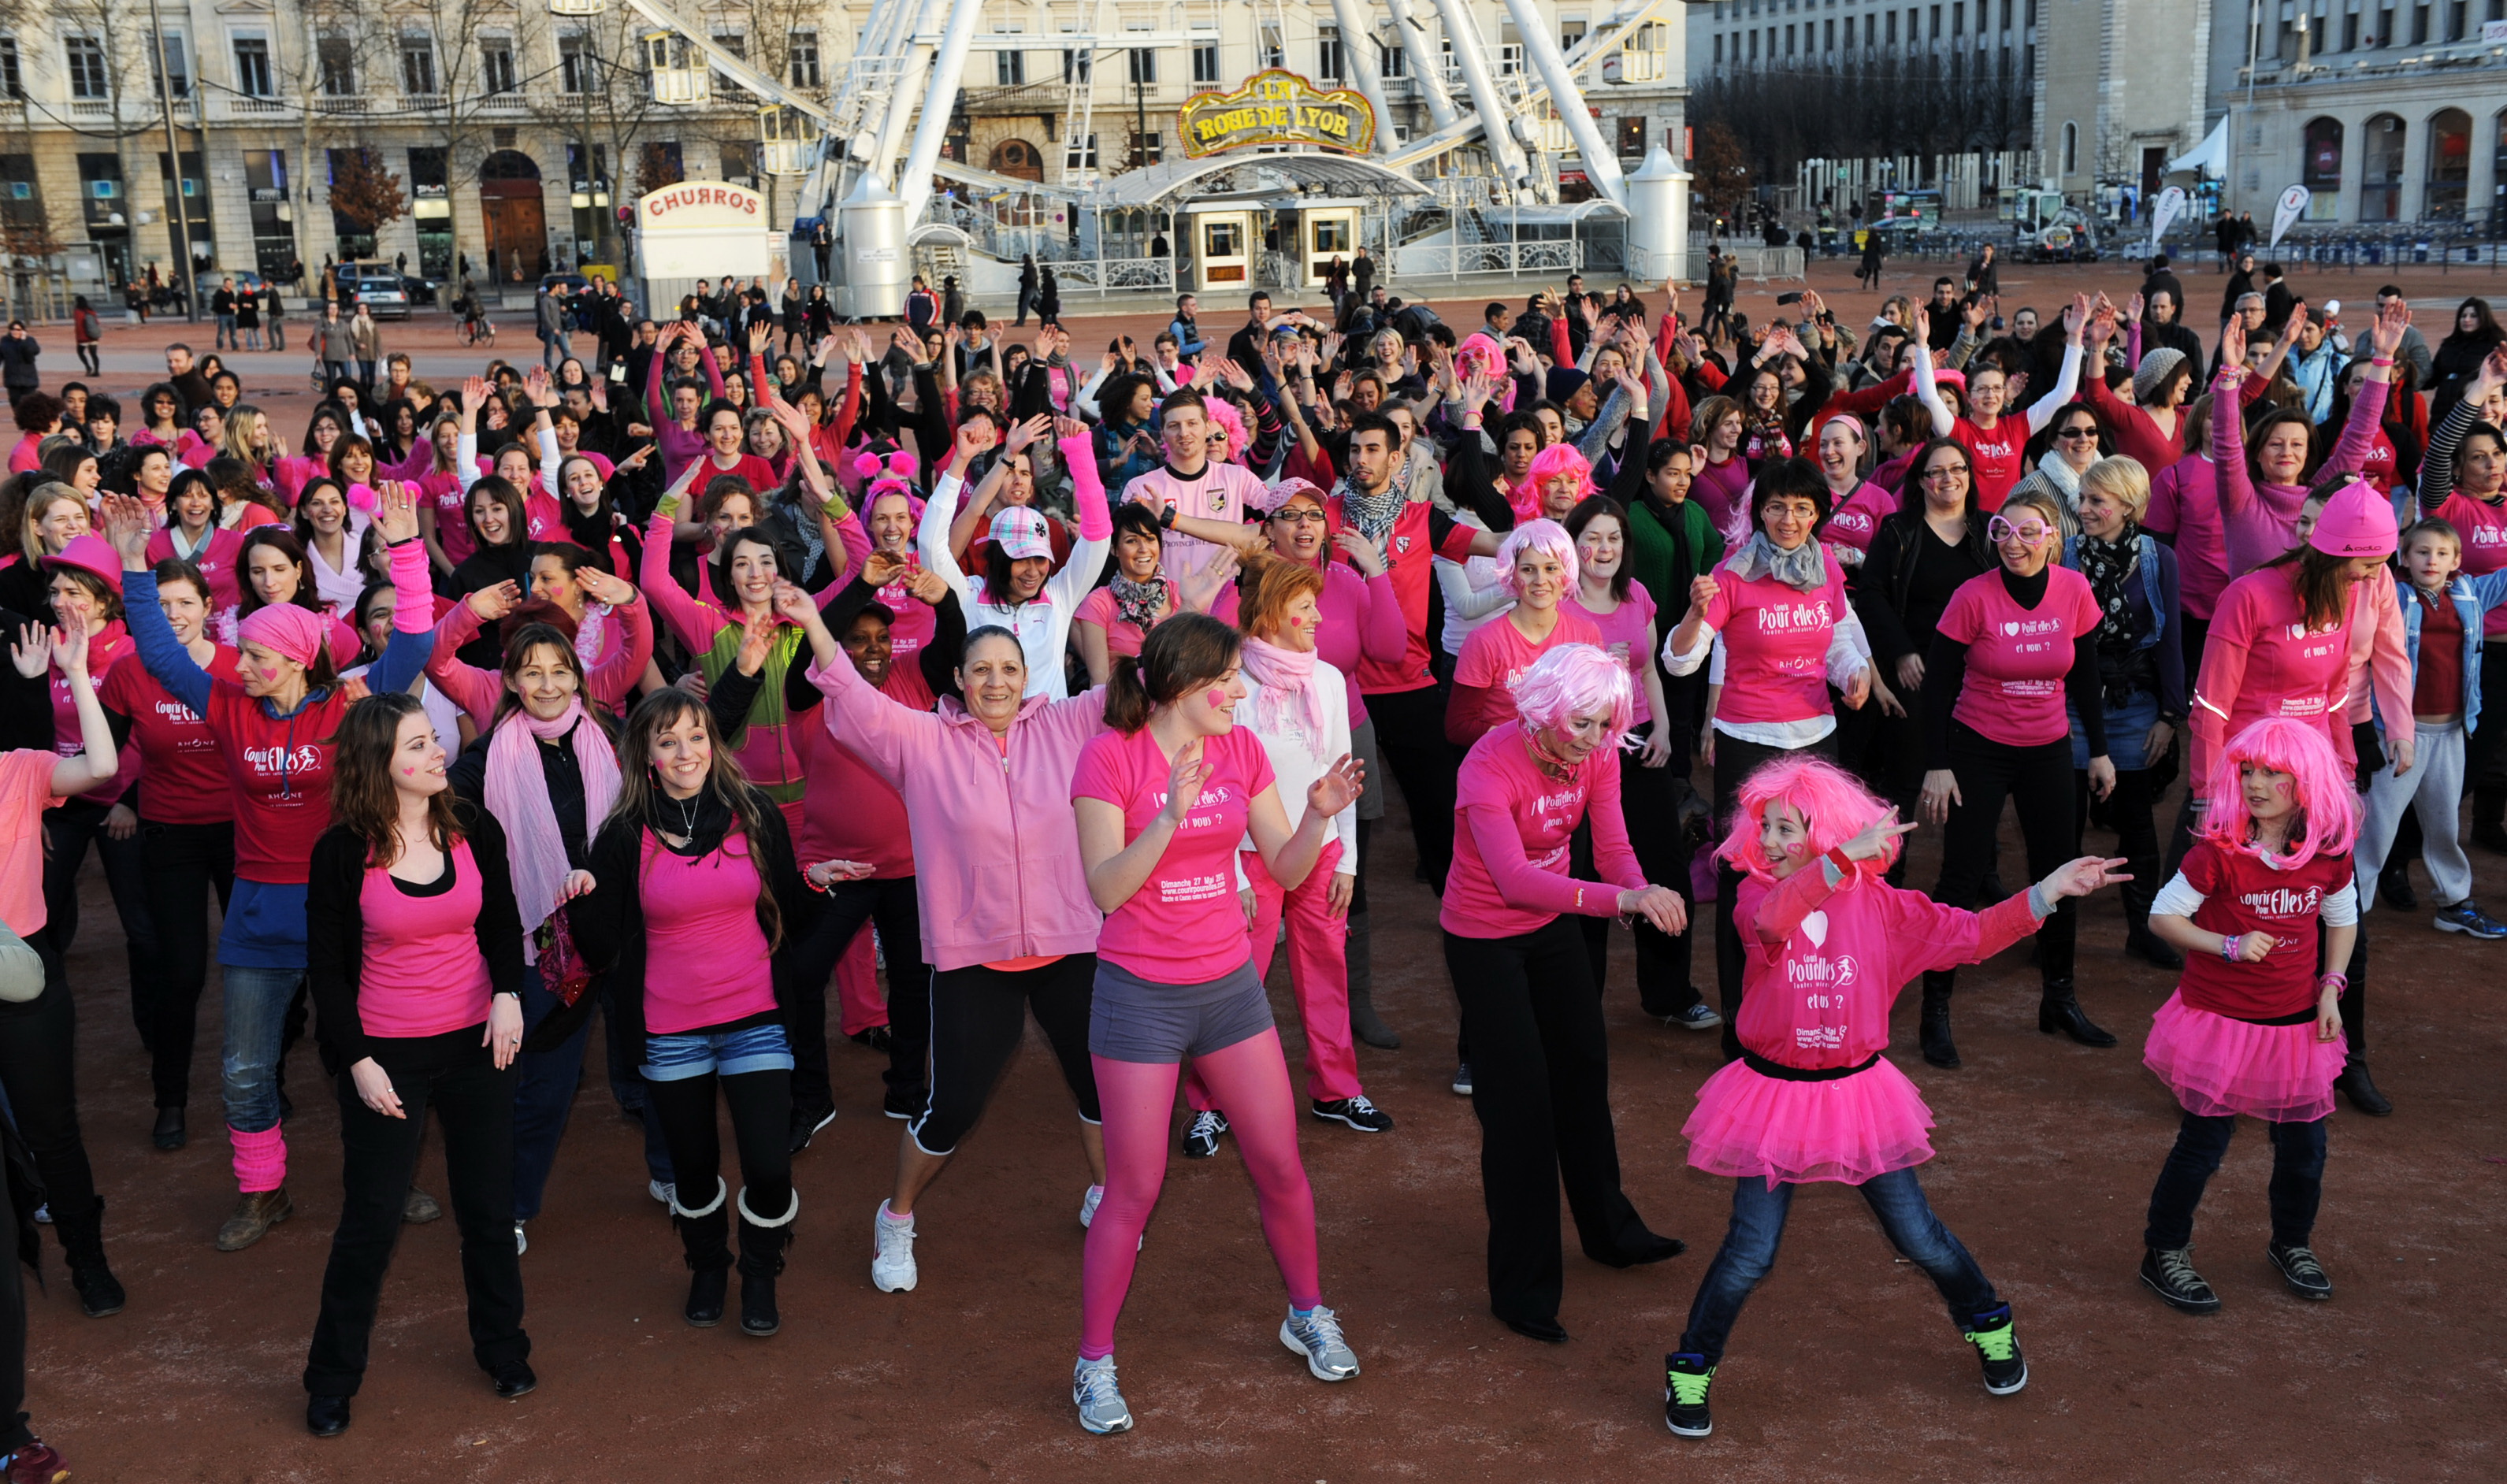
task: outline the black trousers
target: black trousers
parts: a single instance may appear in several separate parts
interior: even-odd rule
[[[1031,1007],[1056,1058],[1082,1118],[1093,1125],[1103,1119],[1088,1043],[1097,956],[1077,953],[1033,969],[1007,971],[977,964],[933,973],[929,978],[930,1101],[926,1110],[909,1127],[919,1148],[931,1155],[950,1155],[981,1115],[1003,1070],[1022,1040]]]
[[[92,1171],[78,1121],[75,1075],[75,1010],[60,958],[40,933],[28,945],[35,947],[45,965],[45,988],[37,998],[18,1004],[0,1003],[0,1090],[5,1090],[11,1114],[44,1182],[49,1206],[56,1212],[79,1213],[94,1211],[97,1199]],[[67,1243],[67,1229],[55,1221],[54,1231]]]
[[[2144,1245],[2164,1249],[2184,1248],[2192,1243],[2195,1214],[2211,1176],[2216,1173],[2231,1142],[2237,1119],[2233,1116],[2208,1117],[2185,1112],[2174,1144],[2154,1186],[2147,1217]],[[2306,1122],[2267,1122],[2266,1128],[2273,1152],[2273,1170],[2267,1189],[2272,1243],[2283,1246],[2307,1246],[2320,1205],[2327,1149],[2327,1119]]]
[[[1916,819],[1926,759],[1920,687],[1899,696],[1908,713],[1902,717],[1885,714],[1876,704],[1839,713],[1837,738],[1839,763],[1853,773],[1874,793],[1897,808],[1902,820]],[[1904,887],[1908,853],[1902,850],[1885,877],[1891,885]]]
[[[1585,1254],[1616,1265],[1649,1234],[1622,1188],[1610,1103],[1606,1031],[1579,927],[1563,916],[1527,934],[1498,939],[1469,938],[1443,932],[1445,958],[1473,1045],[1473,1108],[1481,1128],[1481,1174],[1488,1225],[1487,1270],[1492,1311],[1506,1321],[1553,1321],[1564,1290],[1558,1205],[1561,1180]]]
[[[795,994],[786,1021],[793,1059],[792,1097],[795,1107],[815,1114],[834,1107],[826,1028],[826,995],[830,977],[864,923],[875,922],[887,958],[891,1044],[885,1084],[893,1091],[925,1087],[930,1039],[928,967],[921,961],[920,921],[915,879],[910,877],[838,883],[820,903],[794,954]]]
[[[231,897],[234,876],[234,827],[232,822],[205,824],[163,824],[143,820],[140,829],[143,885],[148,915],[157,934],[159,987],[156,1026],[151,1043],[155,1106],[180,1108],[188,1103],[199,1005],[204,985],[212,942],[207,904],[209,891],[214,890],[222,919]]]
[[[1671,767],[1644,767],[1640,753],[1622,748],[1618,753],[1622,814],[1632,850],[1649,884],[1670,887],[1693,910],[1693,890],[1678,814],[1688,778]],[[1634,923],[1637,985],[1642,1010],[1658,1018],[1680,1014],[1702,998],[1690,981],[1691,955],[1690,934],[1666,935],[1640,917]],[[1607,990],[1606,962],[1612,919],[1586,917],[1579,924],[1587,949],[1591,980],[1598,993]],[[1589,821],[1574,835],[1570,870],[1579,880],[1597,880]],[[1659,723],[1651,723],[1632,734],[1643,739]]]
[[[2482,705],[2485,718],[2503,718],[2497,724],[2485,724],[2476,729],[2466,742],[2465,778],[2467,790],[2489,789],[2494,797],[2501,784],[2507,784],[2507,770],[2501,767],[2501,744],[2507,744],[2507,640],[2491,639],[2483,644]],[[2476,814],[2475,824],[2499,822],[2495,814]]]
[[[125,938],[127,972],[133,1025],[144,1046],[153,1046],[162,983],[160,947],[148,909],[142,862],[147,848],[140,834],[119,841],[105,833],[111,806],[72,797],[46,813],[47,851],[44,870],[44,889],[48,918],[46,931],[55,952],[65,959],[73,945],[80,922],[77,879],[91,842],[100,859]]]
[[[308,1394],[319,1396],[354,1395],[362,1384],[384,1278],[398,1237],[430,1105],[442,1124],[449,1199],[460,1237],[461,1263],[474,1358],[488,1372],[527,1358],[530,1344],[523,1328],[524,1293],[514,1234],[512,1175],[515,1068],[496,1069],[479,1025],[441,1035],[377,1042],[376,1060],[389,1076],[406,1117],[390,1118],[366,1106],[345,1069],[336,1078],[342,1119],[343,1193],[341,1216],[323,1280],[319,1312],[303,1378]]]
[[[22,1265],[12,1250],[4,1256],[10,1272],[0,1282],[0,1456],[24,1446],[33,1436],[24,1408],[26,1314]],[[0,1212],[8,1217],[7,1231],[14,1237],[21,1221],[32,1213],[19,1212],[15,1182],[0,1175]]]
[[[1379,756],[1402,791],[1422,874],[1440,895],[1452,860],[1457,754],[1444,736],[1445,688],[1438,684],[1408,691],[1367,695],[1367,709],[1376,726]]]
[[[2073,774],[2069,737],[2024,748],[1994,742],[1954,719],[1950,725],[1949,759],[1962,801],[1953,805],[1944,830],[1942,868],[1934,899],[1958,908],[1975,909],[1994,860],[1994,844],[2007,798],[2017,810],[2031,881],[2041,880],[2072,858],[2077,837],[2072,802]],[[2041,976],[2047,985],[2072,979],[2078,920],[2074,900],[2066,898],[2036,932]],[[1948,988],[1954,984],[1955,970],[1926,975],[1926,987]]]
[[[1722,1045],[1726,1062],[1738,1060],[1741,1054],[1736,1025],[1743,997],[1744,951],[1732,915],[1741,875],[1720,857],[1716,863],[1718,887],[1714,927],[1721,1011],[1723,1015]],[[1764,745],[1719,733],[1714,740],[1715,837],[1719,842],[1729,833],[1739,787],[1755,770],[1769,760],[1806,752],[1834,759],[1836,736],[1835,732],[1803,748],[1792,749]]]

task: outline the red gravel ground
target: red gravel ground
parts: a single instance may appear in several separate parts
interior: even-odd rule
[[[2400,1111],[2386,1121],[2337,1112],[2318,1246],[2339,1289],[2329,1305],[2289,1298],[2264,1260],[2266,1142],[2244,1127],[2201,1214],[2199,1256],[2226,1308],[2206,1321],[2167,1312],[2134,1281],[2144,1204],[2177,1114],[2136,1052],[2169,977],[2125,959],[2113,895],[2092,904],[2082,928],[2081,999],[2126,1044],[2097,1052],[2037,1034],[2024,949],[1963,976],[1957,1012],[1964,1071],[1936,1071],[1913,1055],[1911,995],[1893,1054],[1924,1089],[1940,1125],[1925,1180],[1937,1208],[2015,1305],[2033,1381],[2015,1398],[1989,1398],[1925,1279],[1891,1252],[1852,1195],[1816,1187],[1798,1202],[1787,1249],[1742,1319],[1719,1381],[1715,1437],[1690,1443],[1661,1430],[1658,1370],[1724,1225],[1728,1187],[1685,1168],[1679,1128],[1718,1058],[1714,1037],[1664,1030],[1637,1013],[1621,936],[1608,998],[1621,1160],[1639,1210],[1692,1250],[1660,1266],[1615,1273],[1569,1254],[1563,1348],[1518,1339],[1486,1315],[1474,1124],[1446,1085],[1455,1017],[1428,892],[1414,884],[1398,802],[1374,866],[1378,997],[1404,1048],[1361,1054],[1369,1091],[1401,1124],[1380,1139],[1310,1122],[1302,1132],[1322,1221],[1326,1294],[1346,1320],[1366,1374],[1339,1388],[1315,1383],[1274,1338],[1282,1297],[1233,1145],[1208,1163],[1173,1162],[1118,1346],[1138,1431],[1099,1440],[1076,1429],[1067,1392],[1076,1334],[1084,1166],[1050,1055],[1031,1045],[946,1178],[922,1203],[921,1288],[882,1296],[866,1281],[870,1219],[890,1179],[898,1126],[878,1115],[878,1059],[838,1042],[839,1118],[795,1164],[805,1206],[774,1340],[685,1326],[675,1238],[644,1188],[639,1137],[608,1101],[597,1048],[525,1266],[540,1390],[516,1405],[497,1403],[469,1358],[452,1221],[409,1229],[389,1281],[368,1384],[344,1439],[307,1436],[299,1378],[339,1194],[335,1114],[309,1046],[293,1059],[296,1218],[242,1254],[217,1254],[209,1240],[235,1196],[216,1103],[217,990],[205,997],[188,1150],[151,1149],[146,1068],[129,1026],[111,909],[91,870],[70,976],[82,1001],[83,1109],[128,1310],[105,1321],[82,1318],[48,1239],[48,1291],[29,1290],[33,1423],[90,1478],[133,1481],[750,1479],[1641,1479],[1706,1467],[1726,1478],[2410,1480],[2507,1478],[2500,1272],[2507,1128],[2497,1097],[2506,951],[2378,910],[2374,1065]],[[104,384],[125,390],[169,333],[115,331]],[[421,370],[466,364],[440,322],[385,335],[425,347]],[[295,351],[243,359],[256,382],[303,384]],[[1292,1060],[1300,1048],[1282,968],[1272,985]],[[1914,882],[1933,877],[1937,831],[1915,836]],[[2012,289],[2047,305],[2060,285],[2049,274]],[[2411,284],[2430,300],[2487,278]],[[418,1183],[444,1194],[432,1144]]]

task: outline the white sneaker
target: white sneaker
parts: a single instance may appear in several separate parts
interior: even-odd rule
[[[1118,1388],[1115,1365],[1110,1356],[1094,1361],[1081,1358],[1074,1367],[1072,1394],[1080,1424],[1089,1432],[1100,1435],[1129,1430],[1133,1426],[1133,1419]]]
[[[1085,1193],[1079,1213],[1079,1221],[1084,1230],[1089,1228],[1104,1196],[1104,1185],[1091,1184]]]
[[[1280,1330],[1280,1338],[1288,1349],[1304,1357],[1314,1377],[1328,1382],[1344,1381],[1360,1374],[1359,1360],[1346,1342],[1333,1311],[1320,1304],[1302,1319],[1290,1308]]]
[[[655,1201],[668,1207],[674,1199],[675,1184],[655,1180],[648,1180],[648,1193]]]
[[[884,1200],[874,1217],[875,1250],[871,1271],[875,1287],[884,1293],[912,1290],[920,1280],[913,1249],[916,1232],[914,1218],[910,1215],[901,1221],[890,1217],[888,1202]]]
[[[527,1241],[524,1221],[517,1220],[514,1224],[514,1232],[518,1256],[527,1251]]]

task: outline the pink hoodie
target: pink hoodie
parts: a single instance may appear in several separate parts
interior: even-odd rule
[[[1005,740],[999,740],[955,698],[942,698],[937,712],[912,710],[863,682],[849,658],[840,656],[832,666],[812,666],[808,675],[828,699],[821,711],[831,735],[904,797],[913,850],[925,960],[940,971],[1025,958],[1095,952],[1103,918],[1088,893],[1070,799],[1071,781],[1081,746],[1106,728],[1102,688],[1062,701],[1026,697]]]

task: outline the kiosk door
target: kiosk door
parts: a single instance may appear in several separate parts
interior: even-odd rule
[[[1346,266],[1354,256],[1357,238],[1357,212],[1355,208],[1309,209],[1303,214],[1305,271],[1304,281],[1307,286],[1321,286],[1326,282],[1330,263],[1337,256]]]
[[[1247,286],[1252,280],[1254,247],[1251,238],[1251,214],[1247,212],[1214,212],[1193,216],[1196,235],[1196,280],[1200,290]]]

